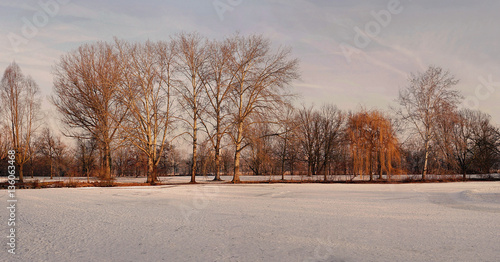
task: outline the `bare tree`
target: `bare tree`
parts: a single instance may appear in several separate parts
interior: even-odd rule
[[[122,105],[120,97],[120,86],[123,80],[122,68],[118,54],[112,45],[104,42],[100,42],[92,44],[86,44],[63,56],[54,68],[54,95],[51,100],[62,116],[62,120],[70,130],[65,135],[87,139],[96,138],[101,157],[101,177],[106,180],[111,179],[111,152],[113,144],[116,140],[120,124],[127,112],[126,108]]]
[[[7,67],[4,73],[1,83],[1,97],[3,114],[10,129],[12,147],[15,151],[16,159],[16,163],[18,167],[19,180],[23,183],[23,166],[30,158],[30,149],[31,141],[36,129],[40,104],[40,101],[38,96],[39,88],[33,79],[29,76],[24,76],[19,66],[14,62]]]
[[[188,127],[188,133],[192,139],[192,150],[191,183],[196,183],[198,133],[199,127],[198,127],[200,115],[202,110],[201,103],[203,92],[203,81],[201,78],[202,69],[207,61],[206,42],[205,38],[196,33],[187,34],[183,33],[175,37],[176,47],[176,54],[178,59],[177,64],[177,71],[183,76],[183,80],[176,88],[180,98],[179,102],[186,116],[181,119]]]
[[[287,90],[287,85],[293,80],[298,78],[298,60],[290,58],[291,53],[290,49],[285,49],[281,48],[273,52],[270,41],[259,35],[252,35],[247,37],[237,36],[232,37],[230,41],[234,41],[236,47],[231,54],[229,61],[231,77],[234,79],[231,95],[231,104],[232,120],[235,131],[232,137],[235,148],[234,169],[233,182],[239,182],[241,152],[245,148],[244,141],[246,135],[244,126],[250,126],[256,123],[252,120],[259,119],[265,119],[265,117],[255,117],[255,115],[261,114],[263,115],[268,114],[274,110],[278,110],[284,104],[286,104]]]
[[[302,146],[303,155],[308,165],[308,175],[316,175],[322,172],[326,181],[329,170],[330,165],[336,153],[340,153],[340,141],[343,135],[344,114],[334,106],[326,105],[319,110],[315,110],[313,107],[300,109],[298,115],[300,139]]]
[[[441,117],[437,123],[439,127],[437,137],[437,142],[442,153],[445,163],[448,164],[447,168],[453,171],[459,171],[465,180],[468,172],[489,173],[491,168],[497,160],[496,149],[499,137],[496,128],[490,122],[490,116],[479,111],[468,109],[460,109],[462,110],[450,112],[446,117]]]
[[[449,112],[459,103],[461,96],[458,91],[452,88],[459,82],[446,71],[438,67],[431,66],[423,73],[411,74],[408,85],[400,90],[398,101],[401,107],[398,111],[398,115],[407,123],[414,132],[423,142],[424,160],[424,164],[422,172],[422,180],[425,180],[428,170],[429,147],[435,136],[435,124],[439,117],[442,117],[444,112]]]
[[[60,137],[56,137],[51,130],[46,126],[42,131],[36,142],[36,150],[38,154],[49,161],[50,175],[51,180],[55,172],[62,168],[60,166],[62,161],[66,148]]]
[[[473,165],[479,173],[485,174],[489,174],[493,166],[500,161],[500,129],[494,126],[491,122],[491,117],[488,115],[483,113],[477,112],[474,117],[473,134],[474,134]]]
[[[207,61],[201,71],[204,90],[208,102],[203,112],[204,117],[200,118],[201,122],[205,129],[214,152],[215,162],[215,174],[214,181],[221,181],[220,175],[221,165],[221,151],[223,139],[228,132],[231,126],[229,120],[230,114],[228,106],[230,101],[231,89],[233,86],[234,77],[229,72],[229,68],[230,56],[233,52],[235,45],[234,41],[227,39],[224,41],[213,41],[208,44],[207,50]]]
[[[331,172],[330,167],[332,162],[335,158],[340,152],[340,141],[343,136],[344,119],[344,115],[337,107],[330,105],[324,105],[321,109],[321,138],[320,143],[322,147],[321,154],[322,163],[320,166],[320,171],[322,171],[324,175],[324,181],[327,181],[327,177]]]
[[[82,175],[85,175],[87,178],[87,182],[90,182],[90,175],[94,169],[95,165],[95,162],[97,146],[96,139],[92,138],[88,139],[78,138],[77,141],[76,155],[76,159],[78,163],[79,169]]]
[[[303,161],[307,162],[307,175],[316,175],[319,169],[321,152],[321,118],[320,113],[316,111],[313,107],[306,108],[304,107],[298,112],[299,132],[299,137],[303,159]]]
[[[286,164],[288,162],[290,172],[292,173],[294,168],[293,163],[297,158],[297,150],[294,150],[293,146],[297,141],[297,128],[298,130],[297,116],[295,108],[290,106],[279,112],[279,121],[278,125],[279,127],[278,134],[279,140],[276,146],[276,155],[278,155],[280,159],[281,168],[282,180],[285,180]]]
[[[149,41],[144,44],[132,44],[116,40],[116,46],[120,53],[120,58],[122,62],[123,86],[120,90],[122,101],[128,108],[128,117],[121,121],[123,130],[129,141],[147,156],[147,183],[157,183],[157,168],[167,144],[167,138],[171,130],[173,119],[172,106],[173,102],[172,93],[174,82],[173,76],[174,60],[174,43],[161,42],[155,43]]]
[[[248,153],[246,157],[247,167],[252,171],[254,175],[265,175],[271,173],[273,156],[272,152],[273,142],[273,138],[277,138],[277,137],[271,128],[271,124],[267,122],[262,120],[260,121],[255,121],[257,124],[245,128],[249,140],[248,144],[249,148]]]

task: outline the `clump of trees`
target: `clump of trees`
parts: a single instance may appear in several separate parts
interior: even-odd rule
[[[408,84],[400,90],[397,100],[399,106],[391,111],[369,110],[343,111],[332,105],[294,107],[290,84],[299,77],[298,60],[292,57],[290,48],[274,47],[269,40],[260,35],[241,36],[237,34],[220,40],[209,39],[196,33],[184,33],[173,36],[169,41],[149,41],[137,43],[120,40],[85,44],[61,57],[53,69],[54,91],[51,99],[64,125],[60,133],[40,124],[38,88],[32,77],[23,75],[18,65],[13,63],[6,69],[1,82],[2,120],[0,139],[0,158],[6,158],[8,150],[15,149],[20,179],[26,169],[33,176],[97,176],[105,180],[118,176],[145,176],[148,183],[156,183],[161,175],[190,175],[194,184],[197,175],[213,175],[215,180],[221,180],[221,175],[233,175],[233,182],[240,182],[240,174],[280,175],[283,180],[288,175],[307,176],[324,180],[348,179],[391,180],[402,174],[414,174],[426,180],[429,175],[460,174],[465,179],[468,174],[488,174],[500,168],[500,132],[487,114],[474,110],[457,108],[462,98],[454,86],[459,82],[451,74],[438,67],[431,66],[426,71],[410,75]],[[64,143],[61,134],[74,139],[74,145]],[[183,142],[190,147],[178,146]]]
[[[234,147],[234,182],[239,182],[241,152],[248,144],[248,128],[266,122],[266,118],[288,103],[287,96],[289,83],[298,77],[298,61],[291,58],[290,50],[285,48],[272,49],[270,41],[259,35],[244,36],[236,35],[220,41],[210,40],[195,33],[174,36],[170,41],[138,43],[130,43],[117,39],[112,43],[102,42],[84,45],[61,58],[54,71],[54,95],[52,100],[68,129],[67,135],[82,139],[95,139],[101,159],[102,177],[109,180],[111,172],[111,152],[126,143],[132,145],[146,157],[148,183],[155,183],[162,155],[174,137],[173,130],[177,128],[180,134],[191,138],[192,151],[190,164],[191,182],[195,182],[198,169],[200,137],[207,139],[214,150],[216,181],[221,168],[221,150],[223,141],[230,140]]]

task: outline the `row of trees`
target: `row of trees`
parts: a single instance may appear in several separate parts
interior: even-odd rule
[[[64,125],[63,134],[76,140],[76,146],[65,145],[50,129],[40,127],[38,88],[30,76],[24,76],[15,61],[7,68],[1,82],[3,130],[0,142],[2,160],[9,149],[15,149],[20,179],[23,180],[23,166],[27,164],[31,173],[58,174],[98,175],[105,180],[115,175],[146,175],[148,183],[155,183],[159,174],[189,173],[194,183],[197,174],[213,174],[218,181],[221,173],[233,175],[233,181],[238,182],[241,171],[257,174],[293,174],[322,175],[326,181],[334,175],[390,179],[392,174],[421,173],[424,180],[428,173],[470,173],[488,173],[500,166],[500,133],[486,114],[468,109],[457,109],[462,95],[453,87],[459,82],[442,68],[430,67],[424,72],[410,75],[408,85],[400,90],[397,107],[390,110],[393,114],[363,109],[353,112],[344,112],[332,105],[296,108],[291,105],[290,83],[298,77],[298,62],[287,48],[273,48],[270,41],[259,35],[244,36],[236,35],[220,40],[211,40],[196,34],[178,34],[169,41],[134,43],[116,39],[112,43],[102,42],[83,45],[62,57],[54,68],[54,92],[51,99]],[[190,145],[189,155],[175,148],[174,143],[184,140]]]
[[[174,129],[182,135],[191,139],[192,151],[191,182],[195,182],[198,158],[199,133],[202,129],[214,150],[216,167],[216,179],[219,179],[221,146],[225,137],[229,136],[234,148],[234,183],[239,181],[241,151],[246,147],[247,129],[272,117],[273,112],[287,103],[287,84],[297,78],[297,60],[290,58],[290,50],[281,48],[273,51],[270,41],[256,35],[245,37],[237,35],[220,41],[207,39],[197,34],[181,34],[168,41],[131,43],[115,39],[114,43],[87,44],[61,58],[54,71],[54,95],[52,101],[62,115],[63,121],[70,129],[66,134],[83,139],[95,139],[102,156],[102,174],[105,179],[109,179],[111,174],[111,151],[125,143],[131,143],[146,156],[148,163],[148,182],[153,183],[157,181],[157,169],[166,146],[176,137],[173,133]]]

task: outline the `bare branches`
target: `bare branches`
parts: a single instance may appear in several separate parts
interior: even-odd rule
[[[173,101],[172,94],[175,81],[173,77],[174,71],[174,59],[175,53],[173,44],[165,42],[154,43],[149,41],[143,44],[131,44],[123,41],[115,40],[115,45],[119,52],[122,65],[123,79],[122,85],[119,91],[121,102],[127,107],[128,115],[122,121],[117,120],[126,136],[131,143],[145,154],[148,160],[148,183],[157,183],[157,166],[165,148],[167,137],[171,131],[173,119],[172,111]]]
[[[344,121],[345,116],[340,110],[333,106],[329,105],[325,105],[319,110],[315,110],[311,107],[302,109],[298,112],[299,132],[299,140],[303,151],[304,161],[307,162],[308,170],[308,174],[312,175],[316,175],[323,171],[325,181],[327,180],[328,168],[337,153],[339,153],[340,141],[343,137]]]
[[[36,130],[37,126],[40,103],[38,95],[39,90],[38,86],[30,76],[24,76],[19,66],[14,61],[6,69],[3,76],[0,89],[3,114],[10,130],[12,147],[16,152],[16,163],[18,164],[19,178],[22,183],[23,179],[23,165],[29,160],[31,153],[30,147],[32,138]]]
[[[203,83],[204,83],[202,71],[207,61],[207,46],[205,38],[196,33],[189,34],[183,33],[177,36],[175,40],[176,44],[177,66],[177,70],[182,76],[182,80],[176,88],[177,92],[180,97],[179,103],[184,110],[185,117],[180,118],[188,126],[189,134],[192,138],[192,156],[191,179],[191,183],[196,183],[196,178],[197,152],[199,121],[200,115],[203,108],[201,101],[203,98]]]
[[[459,82],[455,78],[441,68],[430,66],[426,72],[410,76],[408,86],[400,90],[398,101],[401,107],[398,113],[399,117],[413,128],[420,137],[424,143],[425,162],[422,172],[422,179],[424,180],[427,173],[427,166],[429,151],[429,145],[434,139],[434,133],[435,123],[439,117],[454,109],[462,98],[458,91],[452,88]]]
[[[111,179],[111,147],[119,129],[120,124],[127,112],[127,108],[123,106],[119,90],[123,81],[122,66],[119,59],[119,55],[111,44],[99,42],[94,44],[87,44],[62,57],[54,69],[54,95],[51,100],[62,116],[62,121],[73,130],[69,135],[80,137],[83,132],[89,134],[89,138],[97,139],[102,155],[101,165],[103,170],[103,179]]]
[[[289,50],[285,50],[281,49],[276,52],[271,51],[270,41],[259,35],[252,35],[248,37],[242,37],[237,35],[230,39],[235,47],[229,58],[230,74],[234,80],[231,97],[231,104],[232,120],[235,130],[236,135],[233,136],[233,141],[235,145],[235,166],[233,182],[239,182],[240,155],[243,148],[243,141],[245,138],[245,130],[244,125],[249,126],[255,123],[252,119],[264,119],[255,117],[255,115],[264,115],[268,114],[274,110],[279,110],[280,106],[286,104],[286,86],[293,80],[298,78],[298,64],[297,60],[289,58],[290,54]]]

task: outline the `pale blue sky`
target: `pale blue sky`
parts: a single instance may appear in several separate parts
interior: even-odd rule
[[[302,79],[292,85],[306,103],[333,103],[344,109],[355,109],[360,106],[385,109],[394,102],[400,87],[405,85],[408,73],[425,70],[428,65],[437,65],[449,70],[461,80],[458,87],[468,99],[476,104],[478,108],[492,115],[495,122],[500,124],[500,28],[500,1],[432,1],[428,0],[334,1],[275,0],[271,1],[232,0],[202,1],[135,1],[69,0],[12,1],[0,0],[0,68],[2,72],[14,58],[26,74],[31,74],[39,84],[44,96],[49,96],[52,88],[51,68],[62,54],[86,42],[101,40],[112,40],[113,36],[130,40],[163,39],[182,31],[197,31],[208,37],[220,38],[238,31],[243,34],[259,33],[271,38],[275,45],[286,45],[292,47],[294,56],[300,59]],[[363,47],[356,42],[357,27],[364,31],[367,24],[372,36],[368,42],[362,38]],[[347,60],[341,46],[359,48]],[[39,3],[58,3],[58,9],[52,4],[46,12]],[[390,14],[390,19],[385,15],[379,23],[372,13]],[[27,21],[33,24],[37,32],[25,30]],[[217,11],[216,5],[227,9]],[[19,41],[12,45],[12,39]]]

